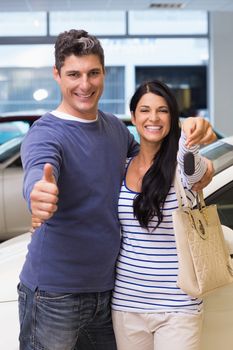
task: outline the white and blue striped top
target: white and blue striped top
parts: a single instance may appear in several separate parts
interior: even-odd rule
[[[175,191],[173,185],[171,187],[165,202],[163,210],[163,221],[156,230],[153,230],[157,221],[157,217],[154,217],[149,226],[149,232],[141,226],[133,214],[133,201],[137,193],[128,188],[124,178],[119,198],[118,211],[119,218],[121,225],[121,231],[122,237],[121,248],[117,263],[115,287],[112,300],[112,309],[120,311],[137,312],[169,312],[173,311],[192,312],[198,312],[202,307],[202,300],[193,298],[187,295],[176,286],[178,268],[177,254],[172,219],[172,211],[178,207]],[[193,202],[194,198],[194,194],[190,189],[194,183],[201,179],[206,170],[206,164],[203,158],[198,154],[198,147],[186,148],[184,135],[182,134],[179,145],[179,150],[177,159],[181,170],[181,177],[189,200]],[[195,173],[191,176],[185,176],[182,171],[183,167],[183,154],[188,151],[193,151],[195,158]],[[131,159],[128,159],[126,165],[126,172],[129,164]]]

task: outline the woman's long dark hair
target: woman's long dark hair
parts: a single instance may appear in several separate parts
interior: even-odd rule
[[[170,130],[168,134],[164,139],[158,152],[154,158],[153,163],[149,169],[145,174],[143,178],[141,192],[135,198],[133,206],[134,206],[134,214],[141,226],[148,229],[150,220],[156,215],[158,219],[155,229],[159,226],[163,219],[162,210],[174,177],[180,132],[179,123],[179,112],[177,103],[175,98],[169,87],[165,84],[157,80],[153,80],[142,84],[138,87],[130,101],[130,111],[135,115],[135,111],[138,103],[142,96],[149,92],[164,98],[168,106],[170,117]]]

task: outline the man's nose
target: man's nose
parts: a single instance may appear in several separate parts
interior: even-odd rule
[[[84,75],[85,76],[82,76],[80,83],[80,87],[84,90],[88,90],[90,86],[90,84],[88,76]]]

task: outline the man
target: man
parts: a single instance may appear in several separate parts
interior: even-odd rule
[[[24,266],[20,275],[19,293],[20,337],[20,350],[40,349],[51,350],[91,349],[100,350],[115,350],[116,346],[112,326],[110,306],[111,293],[114,283],[114,267],[120,244],[119,225],[117,215],[117,204],[119,191],[125,168],[125,158],[138,152],[138,146],[124,124],[112,115],[98,111],[98,102],[104,88],[104,55],[103,50],[97,38],[82,30],[73,30],[59,34],[55,46],[55,58],[54,77],[61,89],[62,101],[56,110],[41,117],[31,128],[22,145],[22,159],[25,172],[24,187],[24,194],[33,215],[45,221],[33,234]]]

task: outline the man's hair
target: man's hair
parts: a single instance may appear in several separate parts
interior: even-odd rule
[[[81,30],[71,29],[71,30],[60,33],[57,38],[55,45],[55,65],[60,73],[61,68],[64,64],[65,58],[71,55],[79,56],[83,56],[93,54],[98,56],[104,72],[105,68],[104,67],[104,52],[99,40],[95,36],[88,34],[88,32]]]

